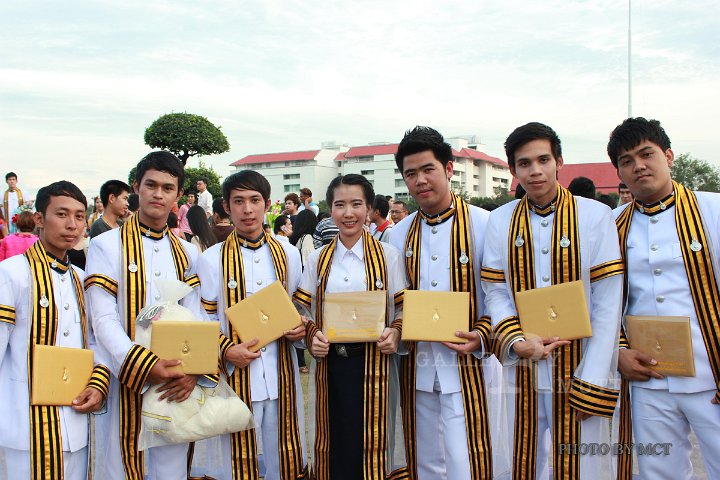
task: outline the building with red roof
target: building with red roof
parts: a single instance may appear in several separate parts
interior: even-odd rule
[[[408,190],[395,162],[398,143],[388,143],[349,147],[327,142],[322,149],[249,155],[230,164],[239,170],[246,169],[258,170],[270,181],[273,200],[282,199],[288,193],[297,192],[306,186],[313,191],[315,201],[323,200],[328,183],[337,175],[355,173],[364,175],[373,183],[376,193],[390,195],[395,198],[408,198]],[[474,197],[491,197],[500,189],[508,190],[512,179],[507,163],[480,150],[481,145],[474,142],[474,137],[459,137],[445,139],[452,146],[454,159],[454,173],[451,186],[456,192],[465,191]]]

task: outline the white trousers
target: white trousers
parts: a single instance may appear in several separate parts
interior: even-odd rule
[[[30,452],[26,450],[17,450],[9,448],[0,447],[0,457],[4,457],[4,465],[0,460],[0,480],[21,479],[29,479],[31,474],[30,469]],[[64,480],[87,480],[88,452],[88,448],[86,447],[75,452],[63,451]]]
[[[446,480],[467,479],[471,478],[464,409],[461,392],[445,394],[436,391],[432,393],[416,390],[416,425],[417,447],[418,480]]]
[[[256,402],[252,402],[253,413],[255,421],[255,427],[256,439],[259,434],[258,444],[262,443],[262,451],[263,459],[266,471],[264,478],[266,480],[280,480],[279,463],[278,426],[278,401],[277,400],[267,400]]]
[[[632,416],[634,439],[635,444],[646,444],[670,443],[669,454],[637,455],[640,477],[644,479],[659,480],[663,479],[674,480],[690,479],[692,475],[692,466],[690,460],[691,446],[689,436],[691,427],[698,439],[708,479],[720,479],[720,405],[710,404],[715,395],[715,390],[695,393],[671,393],[667,390],[656,390],[637,387],[632,387]]]

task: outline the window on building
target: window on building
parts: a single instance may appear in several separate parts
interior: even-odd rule
[[[479,185],[474,185],[473,187],[473,191],[477,191],[475,192],[479,191]]]
[[[294,192],[298,192],[300,189],[300,184],[290,184],[284,186],[284,192],[287,193]]]
[[[357,157],[357,161],[360,162],[372,162],[374,157],[372,156],[359,156],[361,157]]]
[[[374,174],[374,170],[361,170],[361,175],[365,176],[372,175]]]
[[[395,170],[394,168],[394,173],[396,174],[400,174],[400,170],[396,168]]]
[[[405,186],[405,183],[403,179],[395,179],[395,187],[401,187]]]
[[[478,179],[481,177],[477,174],[474,174],[473,177],[474,179]]]
[[[300,179],[300,175],[299,173],[297,174],[284,174],[283,177],[284,180],[289,180]]]

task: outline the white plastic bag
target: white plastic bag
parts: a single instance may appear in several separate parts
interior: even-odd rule
[[[196,441],[218,435],[246,430],[254,427],[253,415],[245,404],[222,378],[215,387],[202,387],[196,385],[189,398],[181,403],[159,399],[163,392],[157,393],[158,385],[153,385],[143,394],[141,428],[139,438],[139,450],[164,445]],[[162,320],[191,321],[198,320],[190,310],[178,304],[183,297],[192,292],[192,288],[183,282],[175,280],[157,280],[156,285],[160,293],[159,301],[142,309],[137,318],[135,339],[137,343],[150,349],[153,322]]]

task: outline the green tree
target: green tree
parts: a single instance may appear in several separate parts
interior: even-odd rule
[[[692,190],[696,190],[712,192],[720,192],[720,170],[715,166],[706,161],[694,157],[689,153],[684,153],[675,157],[671,172],[673,179]]]
[[[165,149],[177,155],[184,165],[190,156],[220,154],[228,151],[230,147],[227,139],[220,129],[210,122],[207,118],[197,115],[186,113],[173,113],[163,115],[153,122],[146,130],[144,136],[145,143],[153,148]]]
[[[208,189],[214,198],[222,197],[222,188],[219,176],[212,167],[206,167],[204,163],[200,162],[198,168],[185,168],[185,176],[184,191],[192,190],[195,191],[197,182],[201,177],[207,179],[208,183],[207,182]],[[132,186],[135,180],[136,167],[133,167],[128,174],[128,183]],[[179,202],[184,204],[184,201]]]

